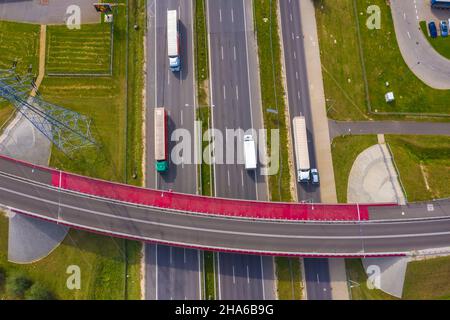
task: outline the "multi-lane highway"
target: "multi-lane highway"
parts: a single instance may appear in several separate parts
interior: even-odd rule
[[[256,50],[253,28],[252,1],[238,0],[208,0],[207,5],[207,16],[210,48],[211,70],[211,97],[213,128],[221,131],[225,137],[226,129],[237,130],[261,129],[263,127],[259,94],[259,81],[256,77],[257,73]],[[226,253],[219,253],[217,257],[218,299],[256,299],[273,298],[273,259],[269,257],[250,256]],[[214,187],[216,196],[239,199],[267,200],[267,188],[265,179],[260,174],[259,170],[247,172],[242,164],[235,161],[231,164],[214,164]],[[242,150],[243,145],[234,141],[234,150]],[[225,156],[231,150],[223,150]]]
[[[154,167],[154,116],[153,112],[155,107],[165,107],[169,115],[169,137],[177,129],[185,129],[191,133],[191,137],[195,137],[194,131],[195,111],[195,96],[193,34],[193,14],[192,1],[172,0],[150,0],[147,5],[147,68],[147,88],[146,135],[147,139],[146,158],[146,186],[153,189],[170,190],[186,193],[195,194],[197,190],[197,166],[185,155],[181,155],[183,162],[179,166],[171,162],[169,170],[166,174],[157,174]],[[201,299],[201,256],[199,251],[195,250],[147,244],[145,249],[146,255],[146,295],[148,299],[170,300],[175,299]],[[174,73],[169,70],[167,51],[167,10],[177,10],[179,15],[179,24],[181,37],[180,44],[181,51],[182,69],[180,73]],[[177,143],[170,141],[169,150]],[[194,141],[190,142],[193,151]]]
[[[450,201],[444,201],[430,205],[374,207],[370,209],[371,213],[381,213],[403,217],[396,220],[378,220],[346,222],[319,222],[267,220],[234,218],[228,218],[204,214],[199,214],[122,202],[111,199],[97,197],[53,186],[58,175],[51,171],[0,158],[0,204],[20,213],[76,228],[144,241],[150,241],[181,246],[225,251],[230,250],[246,253],[282,255],[306,255],[310,254],[329,256],[341,255],[352,256],[403,254],[418,250],[447,247],[450,242]],[[422,218],[409,218],[413,212],[422,213]]]
[[[300,11],[300,5],[299,1],[279,1],[281,27],[284,52],[284,56],[288,101],[290,118],[291,122],[294,117],[300,116],[304,116],[306,121],[307,127],[308,143],[311,167],[317,169],[316,153],[316,149],[314,145],[314,131],[312,117],[312,109],[309,91],[309,86],[304,43],[304,35]],[[327,259],[304,259],[305,271],[306,287],[309,299],[327,299],[331,297],[330,293],[325,290],[317,290],[318,287],[325,288],[330,286],[329,265]],[[297,184],[297,197],[299,201],[320,203],[321,199],[320,192],[320,187],[309,184]]]

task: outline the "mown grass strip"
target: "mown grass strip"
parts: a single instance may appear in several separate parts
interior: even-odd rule
[[[145,0],[129,0],[128,43],[128,57],[127,88],[128,92],[127,97],[128,98],[127,105],[127,150],[126,171],[127,183],[135,185],[142,185],[143,177],[142,167],[143,155],[142,125],[143,121],[144,103],[143,99],[144,81],[144,41],[146,26],[146,19]]]
[[[270,143],[270,131],[274,129],[279,129],[280,137],[280,169],[277,175],[269,176],[269,182],[270,200],[289,202],[293,200],[291,195],[290,182],[289,154],[288,148],[282,146],[288,146],[288,132],[286,124],[286,113],[285,94],[282,79],[281,45],[278,30],[279,29],[277,16],[278,4],[278,0],[254,0],[254,15],[257,37],[261,85],[263,115],[265,128],[269,131],[268,144],[268,151],[269,155],[272,147]],[[302,295],[301,286],[301,274],[298,259],[290,258],[276,258],[275,261],[277,277],[278,295],[278,299],[301,299]],[[277,110],[277,115],[266,110],[273,109]]]
[[[263,115],[265,127],[269,131],[268,144],[268,153],[270,154],[271,147],[270,130],[278,129],[280,133],[280,169],[277,175],[270,176],[269,181],[270,197],[272,201],[292,201],[290,186],[290,173],[288,160],[289,158],[288,148],[282,147],[288,145],[288,135],[286,123],[286,106],[284,98],[285,94],[282,81],[281,52],[278,30],[277,10],[278,4],[278,0],[254,0],[255,23],[256,27],[257,37],[261,85]],[[277,110],[277,115],[266,110],[271,109]]]
[[[203,106],[208,104],[208,95],[207,82],[209,75],[209,65],[208,42],[205,6],[205,0],[195,0],[194,4],[195,12],[194,27],[196,58],[196,71],[198,104]]]
[[[108,23],[99,23],[101,24],[84,25],[78,30],[74,29],[67,33],[67,26],[48,26],[47,56],[46,69],[47,74],[110,74],[111,58],[111,40],[112,24]]]
[[[302,291],[303,289],[301,285],[302,281],[300,266],[300,260],[296,258],[275,257],[276,269],[276,273],[278,281],[277,284],[278,298],[281,300],[298,300],[302,299]]]
[[[209,52],[206,16],[206,5],[205,0],[194,0],[194,13],[195,55],[196,71],[197,93],[197,101],[198,105],[197,112],[197,121],[201,121],[201,136],[211,128],[211,107],[209,106],[208,89],[209,65]],[[204,270],[203,281],[205,290],[204,295],[205,299],[212,300],[216,299],[215,292],[215,271],[214,267],[215,259],[215,255],[213,252],[203,251],[204,262]],[[213,190],[214,178],[212,172],[212,166],[202,161],[199,172],[200,190],[202,195],[209,196],[213,196]],[[201,140],[202,151],[208,147],[209,142]]]

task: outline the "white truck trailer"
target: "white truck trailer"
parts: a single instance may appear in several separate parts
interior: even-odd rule
[[[255,142],[252,136],[253,135],[245,135],[244,138],[244,151],[245,169],[248,170],[255,170],[257,167],[257,162],[256,147]]]
[[[154,134],[155,142],[154,146],[155,150],[155,165],[156,171],[162,173],[167,171],[169,167],[168,159],[167,140],[167,115],[164,107],[159,107],[155,108],[154,119]]]
[[[167,39],[168,49],[169,65],[170,69],[174,72],[180,72],[181,68],[180,49],[178,19],[178,15],[177,10],[167,10]]]
[[[293,120],[293,126],[294,142],[295,154],[297,169],[297,179],[298,183],[306,183],[310,181],[310,163],[308,147],[308,143],[306,126],[306,122],[304,117],[295,117]]]

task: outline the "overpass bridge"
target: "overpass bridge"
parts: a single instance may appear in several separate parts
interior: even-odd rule
[[[0,204],[12,212],[87,231],[136,240],[199,249],[264,255],[293,256],[352,257],[400,256],[419,250],[448,247],[450,243],[450,202],[446,201],[402,206],[393,204],[371,205],[365,204],[343,205],[276,203],[212,198],[145,189],[80,176],[49,168],[40,167],[0,155]]]

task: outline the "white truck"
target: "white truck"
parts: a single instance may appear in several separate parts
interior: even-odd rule
[[[297,179],[298,183],[306,183],[310,181],[310,163],[308,147],[307,133],[306,126],[306,122],[304,117],[295,117],[293,120],[293,128],[294,140],[295,154],[297,169]]]
[[[154,111],[154,134],[155,142],[154,146],[155,150],[155,167],[157,172],[163,173],[167,171],[169,167],[168,159],[167,140],[167,114],[164,107],[157,107]]]
[[[244,135],[244,151],[245,169],[248,170],[255,170],[257,167],[257,162],[256,147],[254,139],[253,139],[252,135]]]
[[[167,10],[167,42],[168,46],[169,68],[174,72],[179,72],[181,69],[181,63],[179,46],[180,46],[179,36],[178,15],[177,10]]]

